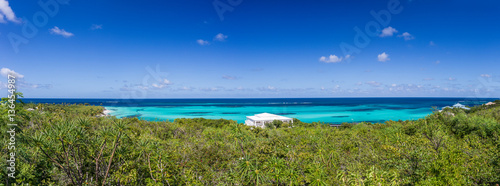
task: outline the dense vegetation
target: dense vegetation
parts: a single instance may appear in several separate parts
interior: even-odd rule
[[[117,119],[113,117],[98,117],[103,108],[98,106],[41,104],[37,105],[17,103],[17,167],[16,179],[8,181],[33,185],[497,185],[500,181],[500,100],[496,105],[475,107],[470,111],[451,109],[435,113],[417,121],[389,121],[383,124],[359,123],[332,127],[319,123],[305,123],[295,120],[292,128],[286,123],[275,122],[268,125],[266,129],[252,128],[231,120],[179,119],[172,121],[144,121],[133,118]],[[7,103],[4,99],[0,111],[1,117],[2,143],[0,184],[7,184],[7,139]],[[27,111],[28,107],[36,110]]]

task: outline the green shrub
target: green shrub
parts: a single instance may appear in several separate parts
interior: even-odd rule
[[[24,104],[19,102],[19,127],[17,153],[17,179],[12,181],[33,185],[493,185],[500,184],[500,123],[500,107],[480,107],[470,112],[454,109],[434,113],[423,119],[412,121],[388,121],[383,124],[358,123],[344,123],[338,128],[320,122],[306,123],[294,118],[293,125],[277,121],[267,124],[265,128],[248,127],[231,120],[213,120],[200,118],[188,119],[182,118],[172,121],[145,121],[133,118],[96,117],[103,108],[88,105]],[[7,108],[4,103],[0,108],[0,130],[7,131]],[[1,153],[0,167],[6,167],[7,153]],[[7,152],[8,135],[3,135],[2,151]],[[5,171],[0,171],[0,183],[6,183],[7,176]],[[38,108],[34,111],[27,111],[22,108]]]

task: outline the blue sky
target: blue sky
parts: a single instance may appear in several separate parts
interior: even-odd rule
[[[261,97],[500,97],[500,36],[500,2],[491,0],[470,1],[460,0],[355,0],[281,1],[245,0],[173,1],[169,0],[123,1],[89,0],[85,1],[63,0],[40,0],[50,6],[42,6],[36,1],[12,1],[0,0],[0,65],[1,71],[0,88],[6,92],[6,74],[14,72],[22,77],[18,82],[19,91],[32,98],[236,98]]]

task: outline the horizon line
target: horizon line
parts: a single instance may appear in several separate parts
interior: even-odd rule
[[[23,97],[25,98],[17,98],[20,99],[107,99],[128,100],[138,100],[159,99],[332,99],[353,98],[458,98],[479,99],[500,99],[500,97],[259,97],[237,98],[224,97],[220,98],[212,98],[208,97],[204,98],[202,97],[188,98],[47,98],[49,97],[43,98],[29,98]]]

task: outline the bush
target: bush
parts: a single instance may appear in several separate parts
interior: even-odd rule
[[[273,120],[272,122],[266,123],[265,122],[265,127],[271,129],[281,128],[282,127],[284,123],[282,121],[278,120]]]

